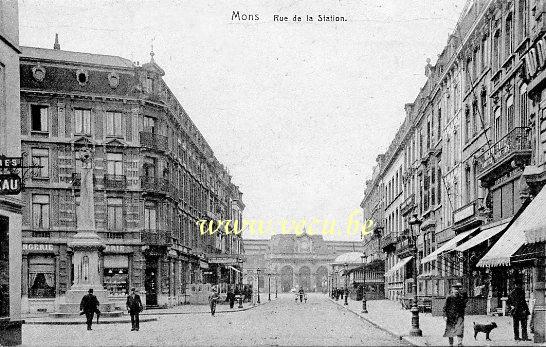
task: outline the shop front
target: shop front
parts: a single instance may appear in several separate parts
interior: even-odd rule
[[[22,262],[22,312],[53,312],[58,304],[58,296],[60,288],[59,284],[60,252],[62,245],[46,243],[24,243],[22,247],[23,249]]]

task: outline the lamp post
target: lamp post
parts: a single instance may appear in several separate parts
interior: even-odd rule
[[[363,268],[363,290],[362,305],[362,309],[361,313],[368,313],[367,308],[366,288],[366,276],[365,263],[366,255],[362,255],[361,257],[363,265],[362,270]]]
[[[412,326],[410,332],[410,336],[422,336],[422,331],[419,326],[419,311],[418,306],[417,283],[417,257],[418,253],[417,246],[417,236],[420,231],[420,225],[422,224],[422,220],[418,218],[417,214],[413,214],[408,223],[411,229],[411,236],[413,251],[414,264],[413,269],[413,290],[414,298],[411,309],[412,317]]]
[[[348,305],[348,273],[347,275],[348,269],[348,264],[346,263],[344,264],[345,270],[345,274],[344,272],[345,278],[345,294],[344,305]]]
[[[276,268],[275,270],[275,297],[277,300],[278,296],[278,281],[277,283],[278,273]]]
[[[259,304],[261,303],[260,298],[260,285],[259,278],[260,270],[258,267],[257,272],[257,303]]]
[[[271,301],[271,282],[270,280],[271,274],[272,273],[268,272],[268,301]]]

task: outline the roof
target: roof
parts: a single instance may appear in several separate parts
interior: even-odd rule
[[[82,64],[86,64],[108,66],[123,68],[131,68],[135,67],[133,63],[130,60],[116,56],[96,54],[60,50],[21,46],[21,58],[29,58],[34,59],[67,62],[72,62]]]
[[[334,264],[362,264],[363,261],[362,258],[365,255],[361,252],[347,252],[349,253],[344,253],[340,255],[334,260]]]

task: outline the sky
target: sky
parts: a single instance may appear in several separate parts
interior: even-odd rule
[[[143,63],[149,61],[152,44],[156,61],[166,72],[164,79],[207,141],[220,162],[227,167],[234,183],[240,187],[245,205],[244,218],[274,222],[271,232],[280,232],[279,223],[283,221],[304,220],[335,221],[343,231],[352,212],[360,209],[366,179],[370,179],[376,156],[387,149],[404,117],[404,103],[413,102],[425,79],[426,58],[435,62],[455,26],[467,0],[284,0],[244,1],[240,0],[148,1],[143,0],[109,1],[75,1],[19,0],[20,45],[52,48],[56,32],[63,50],[115,55]],[[347,20],[342,22],[317,22],[319,14],[341,16]],[[338,240],[361,240],[359,235],[342,233],[324,238]],[[259,17],[255,22],[232,19],[233,11]],[[288,17],[289,21],[274,21],[275,15]],[[301,22],[291,21],[295,14],[303,18]],[[248,239],[268,237],[247,234]],[[306,21],[306,15],[314,17],[314,22]]]

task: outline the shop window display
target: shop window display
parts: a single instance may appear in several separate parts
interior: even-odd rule
[[[123,296],[128,295],[129,289],[129,281],[128,268],[104,268],[104,284],[110,296]]]
[[[28,277],[29,295],[30,298],[51,298],[55,297],[55,265],[53,257],[36,256],[29,259],[29,279]]]

